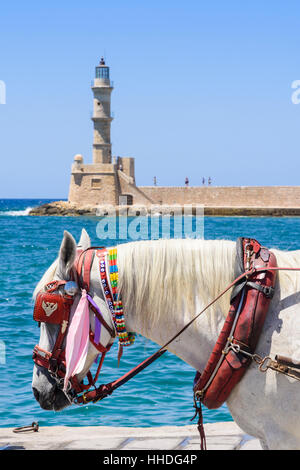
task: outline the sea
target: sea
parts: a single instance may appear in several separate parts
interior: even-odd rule
[[[152,365],[101,402],[82,406],[73,405],[59,412],[42,410],[34,399],[31,388],[32,373],[33,369],[32,350],[39,340],[39,328],[32,318],[33,310],[32,292],[45,271],[57,256],[64,230],[68,230],[78,241],[82,228],[86,228],[94,246],[116,244],[127,240],[100,239],[99,217],[34,217],[28,215],[31,208],[50,201],[35,199],[1,199],[0,204],[0,423],[0,427],[17,427],[31,424],[35,420],[42,426],[64,425],[68,426],[101,425],[142,427],[168,425],[186,425],[195,423],[191,420],[194,414],[192,388],[195,371],[181,360],[168,352]],[[286,250],[300,249],[300,218],[278,217],[204,217],[202,227],[204,239],[224,239],[235,240],[241,236],[254,237],[266,246]],[[133,346],[125,348],[119,369],[117,363],[117,344],[106,357],[100,383],[107,383],[122,375],[158,349],[158,345],[138,335]],[[232,421],[231,413],[224,404],[218,410],[209,410],[203,407],[204,422],[208,423]],[[134,218],[128,222],[135,223]]]

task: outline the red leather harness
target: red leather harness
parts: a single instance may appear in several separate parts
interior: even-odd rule
[[[276,280],[276,271],[267,270],[277,266],[275,255],[266,248],[263,248],[256,240],[244,238],[239,240],[241,246],[242,272],[247,271],[251,268],[266,268],[266,271],[255,273],[248,279],[237,285],[231,296],[231,306],[223,327],[203,372],[196,374],[194,388],[195,395],[209,409],[218,408],[225,402],[232,390],[242,377],[251,361],[251,356],[254,352],[263,327]]]

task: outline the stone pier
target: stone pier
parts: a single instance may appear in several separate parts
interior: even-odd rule
[[[96,426],[84,427],[68,427],[62,426],[40,427],[38,432],[22,433],[14,433],[12,428],[0,428],[0,449],[5,450],[97,450],[101,451],[108,450],[137,451],[141,450],[194,451],[200,451],[199,435],[196,424],[186,426],[166,426],[145,428]],[[207,450],[262,450],[258,440],[247,435],[233,422],[221,422],[205,424],[205,429],[207,444]]]

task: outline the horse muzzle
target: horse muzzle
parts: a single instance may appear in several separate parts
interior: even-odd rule
[[[52,379],[51,377],[43,377],[42,385],[39,381],[39,385],[35,384],[33,380],[32,388],[33,394],[36,400],[40,406],[43,410],[50,410],[59,411],[65,408],[70,405],[70,399],[66,395],[57,385]]]

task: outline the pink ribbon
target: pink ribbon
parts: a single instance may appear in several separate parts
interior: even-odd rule
[[[64,380],[64,389],[66,392],[69,378],[75,375],[83,368],[87,356],[89,341],[89,303],[86,291],[82,289],[82,294],[70,324],[66,340],[65,356],[66,360],[66,372]]]

